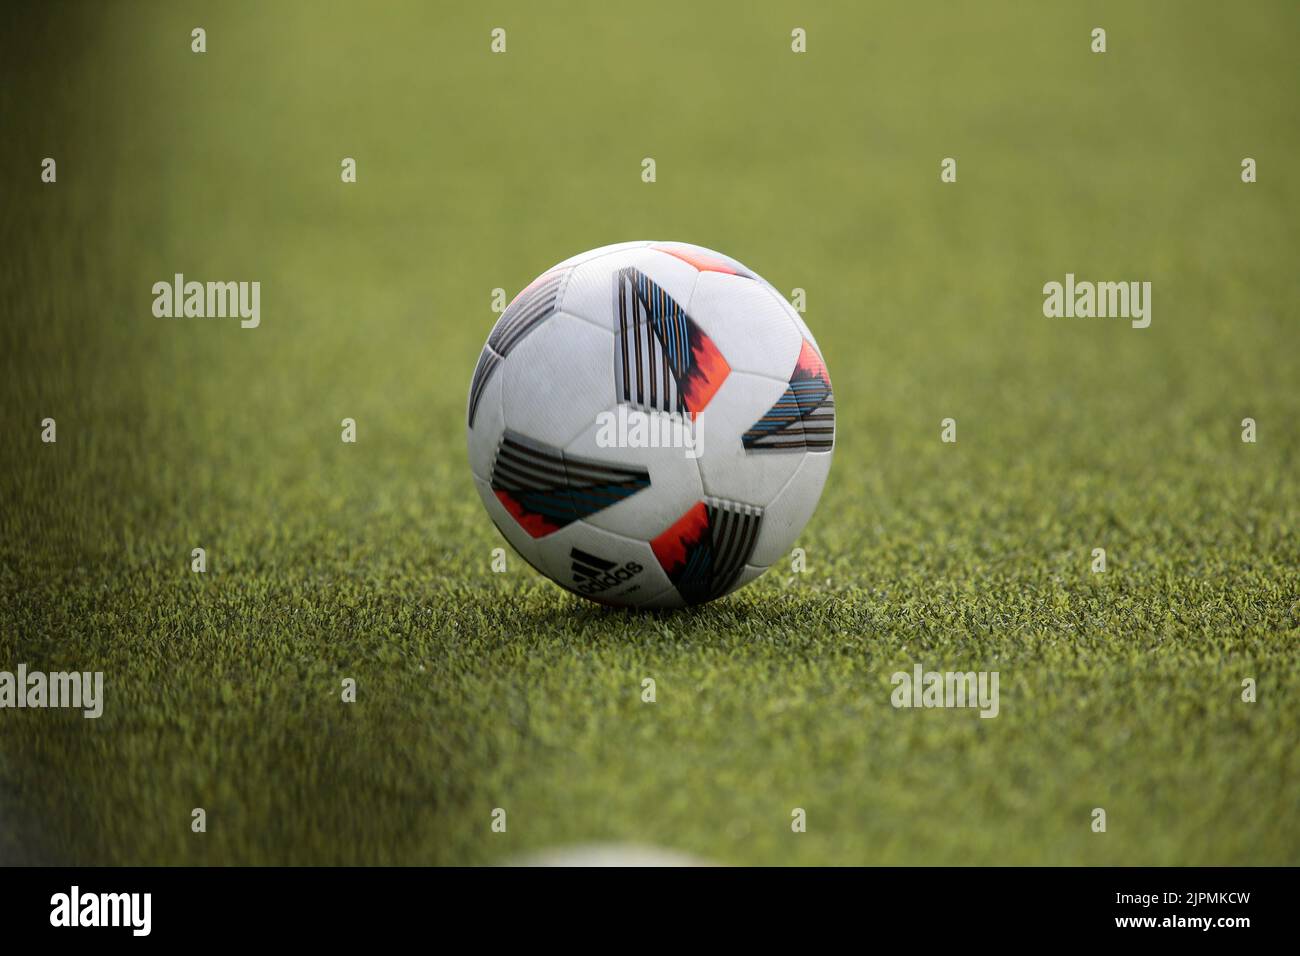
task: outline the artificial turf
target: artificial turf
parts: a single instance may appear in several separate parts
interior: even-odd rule
[[[101,719],[53,710],[0,710],[0,861],[127,864],[496,863],[556,846],[609,841],[659,845],[730,864],[1294,864],[1300,861],[1300,545],[1296,542],[1299,354],[1296,7],[1291,4],[662,4],[239,4],[36,5],[0,13],[2,114],[0,669],[103,670],[107,694]],[[498,286],[511,295],[548,266],[585,248],[642,237],[697,242],[735,256],[787,293],[799,286],[833,378],[839,422],[834,465],[819,509],[800,539],[808,571],[782,566],[717,604],[677,613],[607,611],[562,591],[515,558],[494,574],[490,554],[503,544],[475,495],[464,449],[465,395]],[[197,280],[260,280],[262,323],[153,317],[151,285],[181,272]],[[1152,281],[1153,323],[1044,317],[1042,286],[1065,277]],[[1000,714],[892,708],[891,673],[925,668],[1000,672]],[[491,28],[507,28],[507,53],[489,52]],[[340,183],[341,158],[357,158],[358,182]],[[958,159],[957,183],[939,181],[942,158]],[[1089,51],[1094,26],[1108,29],[1107,53]],[[1241,158],[1257,159],[1259,182],[1241,182]],[[57,158],[57,183],[39,181],[43,157]],[[189,570],[193,547],[207,549],[208,572]],[[207,29],[207,53],[190,52],[193,27]],[[807,29],[807,53],[791,53],[792,28]],[[342,418],[357,420],[358,442],[340,442]],[[940,442],[942,419],[957,420],[957,443]],[[41,442],[43,418],[57,420],[57,443]],[[1244,417],[1256,419],[1258,442],[1240,440]],[[657,182],[641,181],[642,158],[656,159]]]

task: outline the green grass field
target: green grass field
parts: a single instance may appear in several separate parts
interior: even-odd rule
[[[1298,11],[1294,4],[732,4],[468,3],[392,8],[306,3],[36,6],[2,13],[0,342],[0,669],[103,670],[104,717],[54,710],[0,710],[0,862],[101,864],[486,864],[577,842],[651,843],[728,864],[1300,864],[1300,437]],[[491,549],[504,545],[473,491],[464,444],[467,382],[492,322],[491,289],[513,293],[554,262],[593,246],[639,238],[691,241],[733,254],[787,293],[799,286],[834,380],[839,426],[836,459],[819,510],[801,537],[808,573],[779,566],[733,597],[680,614],[608,611],[569,595],[512,556],[508,574],[491,573]],[[919,663],[932,670],[999,670],[1001,716],[890,707],[890,675]],[[153,318],[151,285],[180,271],[189,278],[262,282],[262,324]],[[1153,282],[1153,323],[1043,317],[1043,283],[1079,278]],[[340,183],[342,157],[358,159],[358,183]],[[1092,27],[1108,29],[1107,53],[1089,52]],[[958,182],[939,182],[942,158],[958,159]],[[209,572],[190,572],[191,548],[207,549]],[[1240,181],[1242,157],[1258,160],[1258,183]],[[343,417],[358,421],[358,443],[339,441]],[[808,53],[791,53],[792,28],[807,29]],[[193,27],[207,29],[207,53],[189,51]],[[504,56],[488,50],[496,26],[509,32]],[[945,417],[958,420],[957,444],[939,441]],[[57,419],[57,444],[41,443],[43,418]],[[57,183],[39,180],[45,156],[57,159]],[[657,183],[641,182],[642,158],[657,160]],[[1242,418],[1258,422],[1258,442],[1241,442]],[[190,832],[194,807],[207,810],[207,833]],[[794,807],[807,810],[807,833],[790,832]],[[1092,808],[1107,810],[1107,833],[1092,833]],[[508,832],[490,831],[495,807],[507,809]],[[657,703],[641,703],[643,678],[657,681]],[[1107,572],[1090,572],[1095,547],[1107,549]],[[339,700],[345,677],[357,680],[357,702]]]

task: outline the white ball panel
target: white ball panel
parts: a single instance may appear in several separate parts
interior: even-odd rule
[[[542,567],[546,574],[569,590],[601,603],[636,607],[672,586],[648,543],[607,532],[580,520],[536,541]]]
[[[474,483],[482,501],[493,521],[511,546],[532,566],[540,571],[541,556],[534,539],[524,531],[501,503],[488,482],[475,477]]]
[[[832,452],[807,452],[791,480],[767,506],[750,561],[754,565],[770,566],[780,560],[792,547],[816,508],[830,467]]]
[[[614,390],[614,378],[612,362],[613,335],[562,311],[546,319],[514,348],[505,360],[506,373],[502,388],[504,420],[506,427],[534,441],[561,448],[580,430],[591,426],[597,414],[609,406]]]
[[[731,257],[712,249],[689,243],[673,241],[651,243],[655,250],[668,255],[694,260],[700,271],[714,271],[721,267],[724,272],[729,268],[737,274],[770,287],[769,283],[746,265]]]
[[[819,355],[823,355],[815,337],[800,314],[775,288],[773,293],[781,303],[789,317],[799,331],[802,337],[812,345]]]
[[[687,457],[683,448],[619,447],[600,447],[601,427],[595,422],[565,448],[566,454],[626,467],[644,467],[650,474],[650,486],[609,507],[585,517],[585,522],[601,529],[643,541],[651,540],[673,524],[693,505],[702,500],[703,490],[697,461]],[[618,407],[612,404],[605,409],[611,415],[618,417]],[[662,421],[666,417],[659,413],[649,413],[654,421]],[[633,415],[647,414],[628,410]]]
[[[707,495],[765,508],[796,472],[803,455],[803,450],[745,450],[741,438],[785,393],[787,386],[776,379],[733,371],[699,417],[703,453],[698,461],[704,490]]]
[[[699,274],[694,267],[678,259],[654,252],[637,243],[633,248],[622,249],[578,266],[569,277],[560,306],[565,312],[585,319],[613,332],[618,328],[615,300],[615,277],[619,270],[631,267],[642,272],[685,309]]]
[[[699,280],[686,311],[713,341],[733,371],[746,371],[788,382],[802,347],[799,328],[791,321],[778,297],[766,286],[748,278],[713,272],[699,274]]]
[[[505,427],[503,411],[502,391],[506,370],[503,363],[499,363],[489,375],[476,408],[474,424],[468,431],[468,454],[472,473],[475,477],[486,481],[490,480],[492,467],[497,447]]]

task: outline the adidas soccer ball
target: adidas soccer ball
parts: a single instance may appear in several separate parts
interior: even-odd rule
[[[834,408],[829,376],[812,334],[796,312],[772,286],[728,256],[682,243],[630,242],[597,249],[564,261],[537,278],[512,301],[492,330],[472,376],[468,406],[468,447],[474,481],[491,518],[513,547],[535,568],[569,590],[602,604],[671,608],[713,600],[753,580],[788,551],[816,507],[830,465],[834,438]]]

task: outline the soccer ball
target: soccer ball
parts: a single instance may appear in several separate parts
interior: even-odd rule
[[[604,246],[562,262],[533,281],[507,307],[488,338],[471,379],[468,406],[468,451],[475,484],[493,521],[512,546],[538,571],[575,593],[606,605],[676,607],[713,600],[748,583],[785,555],[816,506],[831,463],[835,424],[831,382],[816,342],[799,315],[771,285],[731,258],[696,245],[645,241]]]

